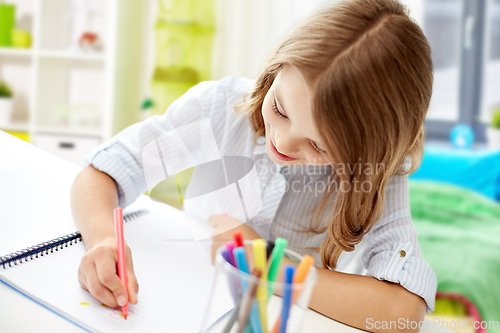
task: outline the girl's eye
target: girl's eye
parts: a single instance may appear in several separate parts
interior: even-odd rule
[[[273,104],[272,106],[275,113],[281,118],[287,118],[284,114],[279,111],[276,103],[276,99],[273,99]]]
[[[310,140],[310,142],[313,148],[319,153],[323,155],[324,155],[328,154],[324,150],[320,149],[314,141]]]

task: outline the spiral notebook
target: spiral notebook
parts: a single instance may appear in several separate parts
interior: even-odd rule
[[[190,230],[183,221],[183,213],[173,208],[162,205],[161,209],[151,209],[151,205],[144,205],[149,199],[142,198],[124,210],[124,227],[125,239],[131,248],[134,261],[134,269],[140,285],[137,305],[129,304],[129,317],[125,321],[120,310],[109,308],[94,298],[79,285],[77,278],[78,269],[82,256],[87,252],[79,232],[74,232],[7,254],[0,254],[0,279],[17,290],[83,328],[92,332],[199,332],[205,312],[215,272],[210,259],[211,242],[203,241],[194,242],[190,238]],[[213,317],[205,319],[210,324],[229,310],[230,298],[228,293],[226,302],[219,305]]]

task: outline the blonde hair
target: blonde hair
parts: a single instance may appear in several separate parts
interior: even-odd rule
[[[342,251],[350,252],[381,216],[385,199],[384,194],[387,182],[394,175],[406,175],[416,170],[421,162],[425,134],[424,123],[432,92],[433,71],[429,44],[420,27],[408,16],[407,9],[396,0],[350,0],[330,4],[301,21],[276,47],[270,54],[263,65],[254,87],[248,92],[249,98],[235,105],[235,112],[248,115],[250,123],[255,132],[255,138],[266,135],[261,110],[264,99],[275,78],[285,64],[297,67],[308,83],[314,87],[312,110],[314,119],[333,164],[354,165],[360,162],[384,166],[384,173],[349,173],[337,174],[341,182],[370,182],[373,191],[339,191],[333,205],[333,216],[325,216],[332,193],[325,194],[310,220],[321,221],[328,219],[328,224],[314,231],[318,233],[328,232],[320,251],[323,267],[334,269]],[[403,168],[407,157],[411,158],[411,168]]]

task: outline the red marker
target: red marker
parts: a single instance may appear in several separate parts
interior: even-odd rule
[[[235,230],[232,235],[233,235],[233,238],[236,244],[236,247],[242,247],[244,246],[242,233],[241,230]]]
[[[114,211],[115,233],[116,238],[117,250],[117,261],[118,275],[122,282],[128,293],[127,285],[126,264],[124,243],[123,222],[122,208],[115,208]],[[127,319],[128,313],[128,300],[126,304],[122,306],[122,312],[126,320]]]

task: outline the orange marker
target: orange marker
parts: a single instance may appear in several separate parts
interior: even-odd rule
[[[302,283],[304,282],[306,278],[310,268],[314,263],[314,258],[306,254],[305,254],[302,259],[293,277],[293,284]],[[281,316],[279,316],[276,321],[274,326],[271,332],[275,333],[279,332],[281,321]],[[293,305],[298,297],[301,290],[295,290],[292,297],[292,301],[291,305]]]
[[[117,250],[117,261],[118,275],[122,282],[128,293],[127,285],[126,264],[124,244],[123,222],[122,209],[120,208],[115,208],[114,211],[115,233],[116,238]],[[128,300],[126,304],[122,306],[122,312],[126,320],[127,319],[128,313]]]

